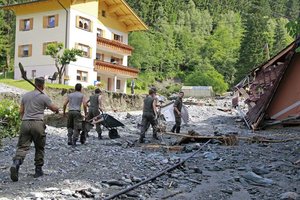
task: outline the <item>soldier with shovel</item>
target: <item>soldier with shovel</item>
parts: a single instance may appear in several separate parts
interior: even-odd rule
[[[33,140],[35,148],[35,172],[34,176],[35,178],[39,177],[43,175],[42,167],[44,164],[44,152],[46,140],[45,124],[43,120],[44,116],[44,111],[47,107],[52,111],[58,113],[59,111],[58,107],[52,103],[51,99],[47,95],[43,93],[45,82],[44,78],[40,77],[35,79],[35,84],[28,80],[25,73],[22,73],[24,79],[26,80],[35,87],[35,90],[27,93],[22,97],[20,109],[20,113],[22,120],[17,148],[16,153],[13,159],[13,163],[10,169],[10,176],[12,181],[18,181],[19,175],[19,167],[23,162]],[[21,73],[23,68],[21,64],[20,65]]]

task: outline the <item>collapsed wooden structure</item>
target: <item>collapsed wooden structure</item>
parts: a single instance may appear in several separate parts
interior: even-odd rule
[[[232,105],[239,110],[245,122],[249,128],[254,130],[265,127],[270,125],[279,124],[287,125],[292,124],[300,124],[300,80],[299,76],[300,72],[300,53],[296,51],[297,47],[299,50],[300,42],[300,37],[275,56],[263,64],[256,68],[234,87],[235,92],[235,96],[232,100]],[[244,101],[248,107],[248,111],[246,113],[241,110],[239,106],[239,101]]]

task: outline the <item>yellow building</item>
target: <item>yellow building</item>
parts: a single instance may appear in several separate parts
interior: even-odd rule
[[[139,72],[136,68],[128,66],[128,57],[132,54],[133,48],[128,45],[128,33],[132,31],[147,30],[147,27],[128,5],[124,0],[40,0],[27,3],[17,4],[1,7],[3,8],[13,10],[16,15],[15,63],[15,79],[21,79],[20,71],[17,69],[17,65],[20,61],[26,70],[28,78],[32,78],[42,76],[48,77],[53,75],[56,70],[53,59],[49,56],[45,55],[45,51],[47,44],[57,42],[63,43],[66,48],[77,48],[83,50],[83,56],[68,65],[64,74],[64,83],[70,85],[81,83],[85,86],[94,85],[97,81],[102,83],[104,88],[109,91],[120,92],[126,93],[126,83],[128,78],[136,78]]]

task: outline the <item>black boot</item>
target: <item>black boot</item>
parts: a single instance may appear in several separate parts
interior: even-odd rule
[[[72,145],[72,137],[68,137],[68,143],[66,144],[71,145]]]
[[[179,126],[177,127],[176,128],[176,133],[180,133],[180,128],[182,127]]]
[[[10,174],[11,180],[15,182],[18,181],[18,176],[19,168],[21,164],[21,160],[14,160],[12,165],[10,169]]]
[[[157,137],[157,133],[154,133],[153,136],[154,139],[159,140],[158,135]]]
[[[173,132],[174,134],[176,126],[177,125],[174,125],[171,130],[171,132]]]
[[[145,139],[145,136],[144,135],[140,135],[139,142],[140,143],[144,143],[145,141],[144,137]]]
[[[44,172],[43,174],[42,166],[36,166],[35,171],[34,178],[39,178],[37,177],[43,176]]]
[[[77,139],[74,139],[73,137],[72,142],[72,147],[76,147],[76,145]]]

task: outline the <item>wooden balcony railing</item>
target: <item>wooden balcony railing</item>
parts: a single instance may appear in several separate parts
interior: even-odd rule
[[[103,61],[101,60],[94,60],[94,70],[97,71],[104,71],[112,73],[120,74],[125,75],[132,77],[137,77],[139,70],[135,68],[112,63]]]
[[[106,47],[111,49],[115,51],[118,51],[125,54],[130,55],[131,55],[132,51],[134,48],[130,46],[120,42],[119,41],[111,40],[101,37],[97,37],[97,43],[98,45]]]

